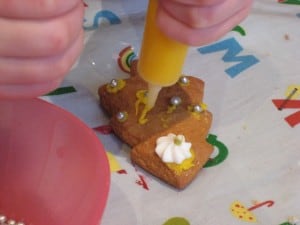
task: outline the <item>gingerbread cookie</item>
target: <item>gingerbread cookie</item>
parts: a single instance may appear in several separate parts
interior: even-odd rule
[[[192,181],[209,158],[213,150],[213,146],[207,143],[206,139],[212,120],[212,114],[206,109],[206,105],[202,102],[204,90],[204,82],[197,78],[190,76],[182,76],[178,82],[172,86],[163,88],[160,92],[155,105],[146,115],[142,115],[147,99],[147,83],[140,78],[137,72],[137,60],[134,60],[131,65],[130,76],[128,79],[114,79],[109,83],[99,87],[98,93],[100,98],[100,104],[107,112],[111,118],[110,123],[116,135],[130,146],[132,147],[130,154],[132,162],[167,183],[177,188],[181,189],[185,187]]]

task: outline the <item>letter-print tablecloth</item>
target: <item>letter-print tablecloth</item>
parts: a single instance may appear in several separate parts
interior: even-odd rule
[[[162,225],[166,224],[219,225],[245,225],[250,223],[265,225],[285,225],[296,224],[300,217],[300,37],[300,0],[256,0],[249,17],[220,40],[205,46],[190,47],[183,73],[200,77],[206,83],[204,101],[215,117],[208,138],[216,148],[211,158],[213,163],[204,168],[194,182],[183,191],[178,191],[164,184],[130,163],[128,152],[130,148],[109,132],[107,115],[99,108],[97,92],[98,87],[114,78],[124,78],[129,75],[121,69],[117,61],[120,52],[131,45],[124,57],[133,58],[138,56],[143,29],[144,19],[147,2],[140,0],[85,0],[86,13],[83,24],[86,33],[84,50],[80,58],[55,95],[48,96],[43,98],[72,112],[94,130],[105,147],[111,163],[111,186],[107,206],[101,224],[106,225]],[[216,157],[222,157],[220,161],[212,160]],[[160,60],[159,56],[152,60]]]

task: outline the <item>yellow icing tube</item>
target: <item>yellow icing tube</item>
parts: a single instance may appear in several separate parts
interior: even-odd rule
[[[158,4],[158,0],[149,0],[148,8],[143,38],[138,65],[138,71],[140,75],[149,85],[148,89],[149,89],[148,99],[146,108],[149,110],[154,106],[161,87],[170,86],[176,83],[181,75],[183,65],[187,54],[188,46],[171,39],[163,34],[156,25],[156,13]]]

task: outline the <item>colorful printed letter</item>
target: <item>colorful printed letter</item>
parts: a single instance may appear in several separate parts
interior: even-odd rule
[[[276,99],[272,100],[274,105],[280,110],[285,109],[300,109],[300,100],[288,100],[288,101],[285,99]],[[293,127],[300,123],[300,110],[286,117],[285,119],[290,126]]]
[[[243,49],[241,45],[233,38],[231,38],[220,42],[204,47],[198,49],[198,51],[202,54],[207,54],[225,50],[227,50],[227,51],[222,59],[225,62],[239,62],[239,63],[225,70],[226,73],[232,78],[236,77],[238,75],[245,70],[249,68],[259,62],[259,61],[254,55],[238,56],[238,55]]]

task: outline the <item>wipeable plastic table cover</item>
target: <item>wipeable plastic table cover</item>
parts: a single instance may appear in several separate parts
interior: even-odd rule
[[[121,51],[131,45],[124,57],[138,57],[143,31],[147,1],[141,0],[85,0],[86,12],[83,24],[85,31],[85,47],[80,58],[57,92],[42,99],[66,109],[78,117],[92,129],[103,144],[109,158],[111,169],[111,184],[108,200],[101,225],[162,225],[166,224],[219,225],[245,225],[250,223],[265,225],[284,225],[297,224],[300,217],[300,61],[300,0],[255,0],[249,16],[234,29],[219,40],[204,46],[190,47],[182,73],[198,77],[205,82],[204,100],[214,117],[208,138],[211,138],[214,148],[212,160],[223,152],[223,159],[202,169],[195,180],[185,189],[181,191],[172,188],[131,163],[129,156],[130,147],[117,138],[109,129],[109,118],[99,105],[98,87],[116,78],[127,78],[129,73],[124,72],[117,61]],[[160,60],[159,56],[152,60]]]

